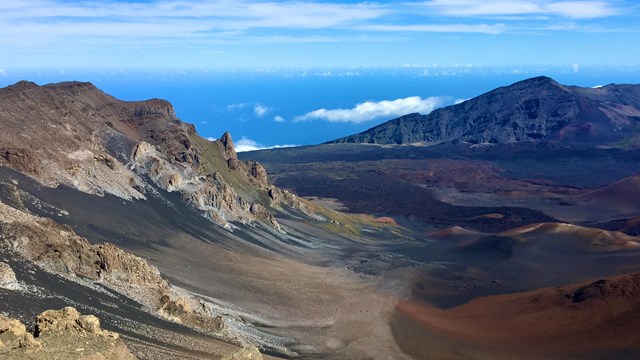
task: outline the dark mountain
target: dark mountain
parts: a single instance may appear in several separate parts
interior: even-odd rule
[[[411,114],[392,120],[361,133],[335,140],[329,143],[407,144],[414,143],[436,144],[445,142],[494,143],[507,143],[542,140],[595,145],[611,144],[628,145],[636,140],[640,132],[640,85],[619,85],[613,84],[596,88],[585,88],[561,85],[549,77],[535,77],[505,87],[501,87],[456,105],[435,110],[427,115]]]

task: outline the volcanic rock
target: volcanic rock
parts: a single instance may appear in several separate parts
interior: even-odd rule
[[[251,178],[256,186],[261,187],[259,188],[265,189],[269,187],[269,183],[266,169],[259,163],[255,161],[251,160],[247,162],[248,169],[248,174]]]
[[[262,360],[263,358],[262,354],[259,351],[257,347],[253,346],[248,346],[230,355],[223,357],[222,360]]]
[[[74,307],[66,307],[61,310],[47,310],[36,317],[35,336],[39,337],[46,333],[65,331],[78,334],[83,334],[88,333],[110,338],[117,339],[119,335],[101,329],[99,319],[92,315],[81,315]]]
[[[120,339],[119,334],[101,329],[99,319],[93,315],[81,315],[74,307],[66,307],[61,310],[47,310],[36,317],[36,326],[33,334],[26,331],[26,326],[18,320],[0,315],[0,358],[5,359],[49,359],[54,358],[81,359],[130,360],[136,359]]]
[[[225,161],[226,160],[234,159],[237,160],[237,152],[236,154],[234,143],[229,132],[225,132],[219,140],[219,141],[223,148]]]
[[[13,289],[17,286],[17,280],[14,272],[10,266],[4,262],[0,262],[0,288]]]

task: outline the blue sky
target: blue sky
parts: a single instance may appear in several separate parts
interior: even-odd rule
[[[629,0],[540,0],[304,1],[211,0],[207,1],[157,0],[137,1],[125,0],[0,0],[0,87],[24,79],[44,83],[71,80],[90,81],[108,93],[127,101],[159,97],[172,101],[181,120],[195,124],[202,136],[215,138],[228,129],[244,149],[291,144],[313,144],[355,133],[410,112],[424,113],[531,76],[548,75],[565,84],[586,86],[640,82],[640,2]]]
[[[613,0],[571,1],[536,0],[489,0],[365,1],[186,1],[170,0],[126,1],[20,0],[0,2],[0,68],[3,73],[15,68],[96,69],[186,69],[340,67],[423,65],[451,66],[456,64],[483,66],[548,65],[628,66],[639,65],[640,9],[637,1]]]

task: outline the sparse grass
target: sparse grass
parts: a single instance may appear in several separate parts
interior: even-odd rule
[[[406,237],[405,233],[406,229],[403,228],[396,223],[378,221],[375,216],[367,214],[351,214],[342,212],[324,207],[302,198],[299,199],[310,208],[314,213],[327,219],[327,222],[322,223],[322,227],[331,232],[336,233],[347,234],[355,236],[362,236],[362,229],[369,229],[382,233],[391,234],[396,237]]]

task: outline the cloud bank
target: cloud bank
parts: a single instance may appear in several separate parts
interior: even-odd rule
[[[299,146],[297,145],[281,145],[265,146],[260,144],[255,141],[244,136],[242,136],[241,139],[235,142],[235,148],[236,152],[243,152],[260,150],[269,149],[279,148],[292,147]]]
[[[101,0],[0,0],[0,47],[4,56],[0,65],[5,69],[28,68],[168,68],[300,67],[395,65],[406,58],[405,51],[411,51],[414,58],[435,58],[450,63],[462,60],[477,63],[501,63],[511,58],[528,63],[532,57],[556,56],[552,49],[563,48],[563,52],[584,51],[580,45],[594,33],[604,38],[609,33],[623,36],[611,37],[615,41],[599,43],[608,47],[588,56],[612,64],[605,54],[624,55],[625,63],[637,64],[637,50],[630,45],[638,31],[638,5],[636,0],[408,0],[404,1],[290,0],[285,1],[265,0]],[[510,48],[515,42],[511,35],[541,49],[528,55],[495,56],[496,49]],[[333,54],[353,50],[356,45],[359,51],[338,60]],[[553,34],[549,41],[528,41],[538,35]],[[398,45],[398,50],[378,56],[389,48],[388,44]],[[478,41],[491,45],[485,49]],[[494,46],[494,40],[502,43]]]
[[[426,114],[439,107],[441,107],[451,102],[451,99],[447,97],[431,97],[424,99],[418,96],[414,96],[401,99],[391,100],[387,100],[376,102],[369,101],[358,104],[353,108],[349,109],[335,109],[329,110],[324,108],[312,111],[295,118],[296,121],[322,120],[332,122],[352,123],[357,124],[381,118],[388,118],[397,117],[411,113],[419,113]]]
[[[433,0],[424,3],[426,7],[443,15],[467,17],[472,16],[502,16],[515,15],[519,16],[528,15],[535,15],[554,16],[581,19],[605,17],[615,15],[619,11],[611,1],[580,1],[520,0],[507,1],[503,0],[490,0],[486,1],[478,0]]]

